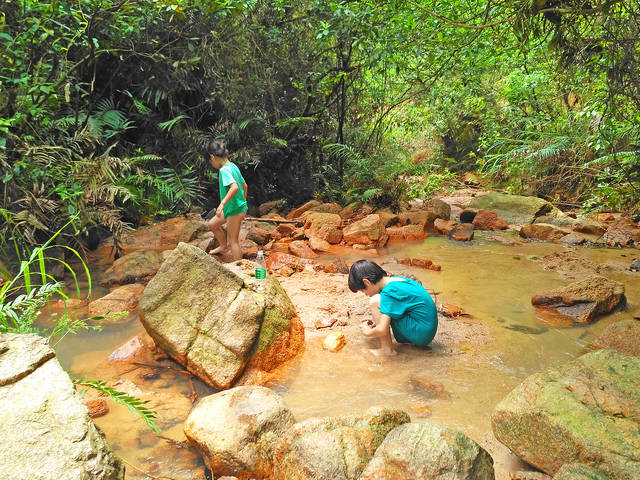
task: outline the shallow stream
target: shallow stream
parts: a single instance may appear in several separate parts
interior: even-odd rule
[[[311,417],[359,413],[373,405],[385,405],[403,409],[411,414],[413,420],[438,423],[464,432],[488,450],[494,458],[498,480],[509,479],[507,471],[527,468],[492,437],[490,419],[493,407],[514,387],[529,375],[569,361],[588,351],[590,342],[610,323],[640,315],[640,273],[627,271],[632,259],[640,256],[637,250],[570,247],[547,243],[526,243],[516,246],[507,246],[490,240],[491,235],[480,232],[470,244],[453,243],[442,237],[431,237],[420,243],[393,246],[381,251],[376,261],[383,262],[391,258],[426,257],[443,266],[441,272],[412,268],[408,269],[443,303],[458,305],[471,316],[452,319],[440,317],[440,322],[463,322],[481,327],[479,337],[452,345],[446,336],[437,335],[431,348],[426,351],[403,345],[396,357],[382,360],[363,353],[369,342],[357,337],[336,354],[321,349],[321,335],[307,328],[307,346],[301,357],[285,368],[284,375],[269,385],[282,395],[298,421]],[[111,405],[111,413],[96,420],[117,452],[127,463],[127,478],[204,478],[204,469],[198,455],[182,445],[180,413],[191,405],[183,399],[194,392],[205,395],[214,391],[180,371],[178,365],[168,361],[165,367],[144,373],[150,391],[167,392],[167,399],[179,392],[181,400],[177,401],[154,397],[164,407],[159,410],[160,418],[175,418],[160,423],[163,429],[161,436],[156,436],[123,408]],[[614,312],[589,325],[558,328],[538,321],[530,302],[532,294],[566,285],[572,280],[542,268],[541,259],[546,255],[571,250],[587,260],[612,267],[604,276],[624,283],[628,303],[625,310]],[[136,319],[123,326],[67,337],[58,346],[59,360],[76,375],[101,375],[100,366],[117,346],[143,330]],[[351,248],[332,253],[349,263],[366,255]],[[93,294],[97,298],[107,292],[98,289]],[[100,268],[96,268],[94,282],[100,277]],[[392,272],[399,266],[384,264]],[[137,469],[150,473],[153,477],[142,474]]]

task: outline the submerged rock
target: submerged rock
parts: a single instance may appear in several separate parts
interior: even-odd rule
[[[312,418],[295,425],[286,433],[276,450],[274,462],[275,466],[273,480],[357,480],[360,475],[388,433],[396,427],[410,421],[409,415],[401,410],[386,409],[379,407],[371,407],[363,416],[347,416],[327,418]]]
[[[106,286],[110,286],[137,283],[146,283],[150,281],[157,272],[163,261],[163,256],[159,251],[153,250],[137,250],[116,260],[105,272],[100,284]]]
[[[614,350],[626,354],[640,357],[640,321],[635,319],[630,319],[614,323],[608,326],[598,337],[594,342],[594,347]]]
[[[600,276],[593,276],[582,281],[572,283],[564,287],[544,293],[533,295],[532,300],[532,305],[543,310],[543,316],[549,316],[581,323],[589,323],[599,316],[608,313],[626,300],[624,294],[624,285]]]
[[[588,464],[617,480],[634,480],[640,478],[640,382],[640,358],[621,354],[607,349],[587,354],[566,365],[530,376],[510,393],[496,408],[492,417],[492,425],[495,437],[524,461],[551,475],[555,474],[563,465],[576,462]]]
[[[84,479],[107,480],[124,480],[124,467],[121,460],[114,455],[101,432],[91,421],[87,410],[69,378],[55,358],[55,353],[46,343],[44,339],[36,335],[0,334],[0,445],[0,478],[7,480],[39,479],[46,480],[75,480]]]
[[[163,264],[158,273],[145,289],[139,304],[140,319],[147,332],[162,349],[207,383],[219,389],[228,389],[247,367],[265,371],[270,371],[299,352],[304,343],[303,328],[288,297],[276,279],[269,275],[263,282],[264,289],[261,293],[254,291],[256,281],[246,272],[254,270],[255,264],[245,261],[224,266],[203,251],[188,244],[180,243]]]
[[[397,427],[388,434],[363,472],[359,480],[414,480],[446,478],[452,480],[495,480],[493,461],[488,453],[472,440],[461,433],[439,425],[424,423],[407,423]]]
[[[294,424],[293,415],[280,396],[268,388],[255,386],[238,387],[203,398],[192,410],[184,425],[184,432],[189,441],[194,444],[204,458],[209,469],[217,475],[232,475],[242,479],[271,477],[273,473],[273,457],[276,446],[285,431]]]
[[[113,314],[126,311],[133,312],[137,307],[141,295],[145,287],[144,285],[135,283],[121,286],[115,289],[105,296],[90,302],[88,309],[90,316],[103,316],[106,318],[101,322],[102,326],[106,323],[113,324],[112,318],[118,324],[118,316]]]

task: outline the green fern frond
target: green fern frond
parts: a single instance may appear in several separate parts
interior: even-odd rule
[[[331,155],[344,162],[344,163],[355,162],[359,162],[363,160],[363,157],[352,147],[348,145],[336,143],[324,145],[323,149],[327,151]]]
[[[158,124],[158,126],[161,130],[169,132],[173,127],[181,121],[181,120],[190,118],[189,116],[180,114],[176,117],[165,122],[162,122]]]
[[[101,393],[108,395],[115,403],[123,405],[133,413],[141,417],[153,432],[160,433],[160,428],[156,425],[155,420],[158,414],[147,406],[149,400],[142,400],[125,392],[119,391],[111,387],[108,387],[106,382],[101,380],[87,380],[84,377],[73,379],[73,383],[77,386],[81,386],[94,389]]]

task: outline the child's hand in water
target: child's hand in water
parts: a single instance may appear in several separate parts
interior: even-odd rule
[[[361,329],[364,335],[366,336],[370,336],[375,326],[375,323],[371,320],[369,318],[369,320],[361,322]]]

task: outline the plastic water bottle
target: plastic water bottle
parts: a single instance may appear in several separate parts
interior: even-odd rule
[[[264,289],[263,281],[266,277],[266,266],[264,252],[265,251],[259,250],[257,254],[255,262],[257,263],[255,270],[255,278],[257,282],[256,290],[263,291]]]

